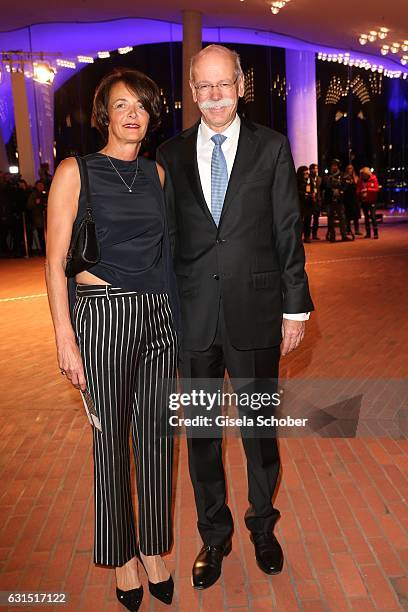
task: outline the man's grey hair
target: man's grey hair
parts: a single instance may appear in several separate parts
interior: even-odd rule
[[[190,82],[194,83],[194,68],[197,61],[210,52],[215,51],[226,54],[233,60],[234,64],[234,78],[237,79],[243,75],[243,73],[240,61],[240,56],[236,51],[228,49],[228,48],[222,45],[215,44],[211,44],[201,50],[191,58],[190,65]]]

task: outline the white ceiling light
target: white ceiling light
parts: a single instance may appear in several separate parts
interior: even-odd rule
[[[77,57],[79,63],[94,63],[94,61],[93,57],[89,56],[79,55]]]
[[[393,71],[385,69],[383,65],[371,64],[366,57],[362,59],[350,57],[350,53],[338,54],[328,54],[323,52],[319,52],[316,57],[322,61],[337,62],[342,63],[347,66],[354,66],[362,69],[369,70],[374,73],[378,72],[380,74],[392,78],[401,78],[408,79],[408,73],[400,71]],[[403,65],[408,64],[408,55],[403,55],[401,62]],[[346,95],[343,91],[342,96]]]
[[[61,59],[57,59],[56,62],[58,66],[65,68],[75,69],[76,67],[76,63],[68,60]]]
[[[277,15],[281,9],[283,9],[290,0],[274,0],[274,1],[270,3],[270,7],[271,11],[274,15]]]
[[[43,84],[51,85],[55,77],[56,71],[53,67],[52,69],[49,64],[45,62],[41,62],[37,63],[33,63],[33,67],[34,71],[33,78],[36,82]]]
[[[122,55],[130,52],[134,49],[133,48],[132,46],[128,46],[124,47],[118,48],[118,53]],[[242,1],[244,0],[240,0]]]

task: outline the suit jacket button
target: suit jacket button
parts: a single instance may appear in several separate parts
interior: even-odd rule
[[[213,277],[213,279],[218,280],[219,280],[219,275],[218,274],[214,274]]]

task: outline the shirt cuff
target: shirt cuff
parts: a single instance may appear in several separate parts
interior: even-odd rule
[[[310,312],[306,312],[308,313],[301,313],[291,314],[283,313],[283,318],[285,319],[299,321],[305,321],[309,320],[310,316]]]

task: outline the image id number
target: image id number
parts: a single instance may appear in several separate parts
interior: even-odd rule
[[[28,604],[34,605],[37,604],[63,604],[68,602],[68,593],[40,592],[11,592],[13,591],[6,592],[4,591],[0,593],[0,605],[9,604],[21,605]]]

